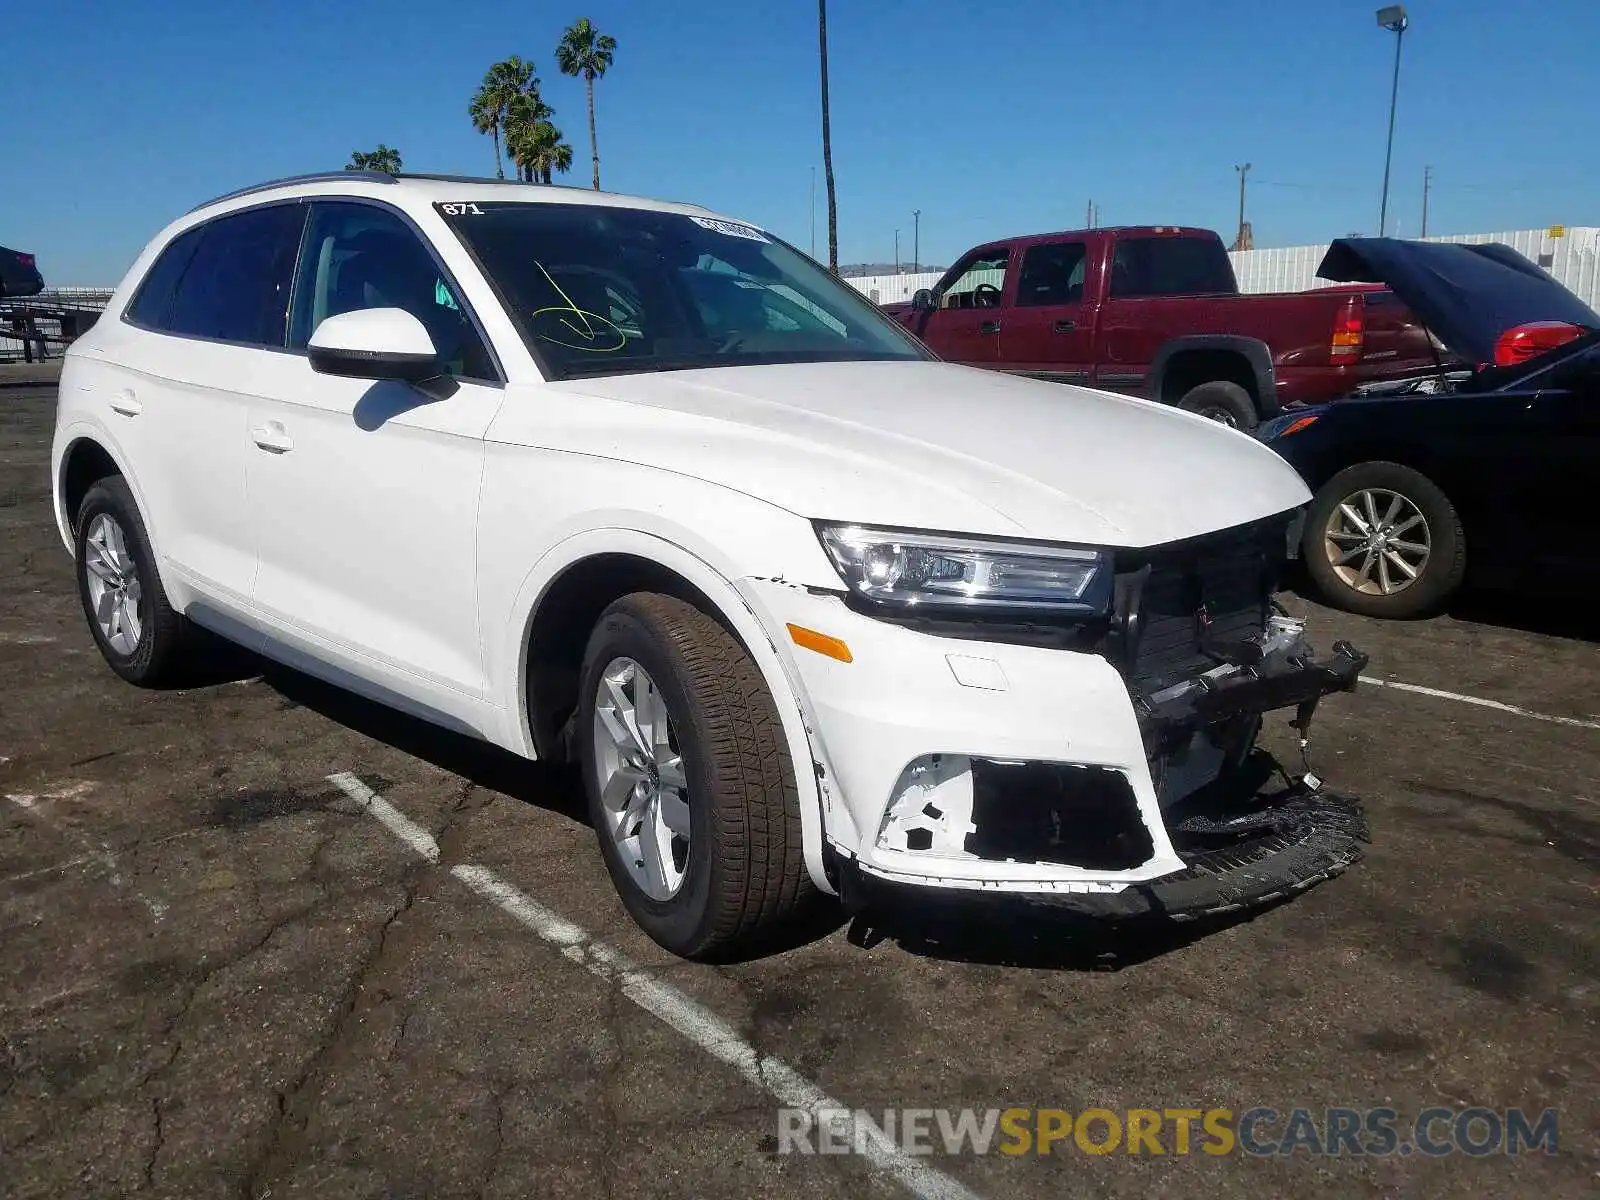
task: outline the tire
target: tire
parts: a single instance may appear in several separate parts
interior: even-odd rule
[[[170,606],[156,570],[154,555],[143,520],[124,478],[112,475],[93,484],[80,505],[74,529],[77,583],[85,617],[100,652],[113,671],[127,682],[146,687],[162,686],[176,681],[188,666],[191,631],[185,618]],[[113,529],[120,548],[111,552],[125,563],[120,578],[127,587],[111,586],[110,590],[128,598],[120,628],[108,631],[97,614],[96,605],[116,607],[114,600],[107,602],[104,571],[110,561],[102,546]],[[135,631],[127,620],[130,615],[138,627]]]
[[[590,814],[610,876],[631,916],[657,944],[686,959],[713,960],[743,956],[768,943],[818,896],[804,862],[798,790],[779,717],[761,674],[740,643],[721,625],[688,603],[660,594],[634,593],[607,607],[589,638],[581,674],[575,744],[580,750]],[[644,792],[621,792],[640,772],[615,778],[612,770],[630,739],[613,736],[604,718],[597,725],[597,712],[610,704],[607,677],[638,703],[638,667],[652,680],[673,732],[659,761],[668,769],[645,773]],[[632,826],[631,805],[649,813],[666,812],[672,792],[684,798],[688,824],[686,839],[645,817],[632,849],[622,839]],[[659,873],[648,863],[647,832],[652,827],[671,839],[666,853],[656,850]],[[614,781],[611,802],[602,797],[608,778]],[[655,807],[637,797],[650,795],[654,780]],[[673,776],[683,779],[681,790],[668,787]],[[669,768],[675,751],[682,776]]]
[[[1201,415],[1247,432],[1254,429],[1258,422],[1258,414],[1250,394],[1240,385],[1226,381],[1213,381],[1198,385],[1185,393],[1179,401],[1177,407]]]
[[[1398,463],[1374,461],[1355,465],[1340,472],[1319,489],[1308,511],[1301,547],[1306,570],[1321,598],[1332,606],[1363,615],[1382,618],[1409,618],[1436,612],[1459,589],[1466,569],[1466,542],[1459,516],[1444,492],[1422,473]],[[1387,552],[1370,554],[1372,548],[1361,540],[1361,529],[1340,506],[1348,503],[1364,524],[1371,525],[1369,513],[1376,512],[1381,522],[1394,510]],[[1353,551],[1354,555],[1342,567],[1333,561]],[[1396,560],[1407,563],[1416,576],[1409,577]],[[1416,553],[1416,546],[1426,547],[1425,556]]]

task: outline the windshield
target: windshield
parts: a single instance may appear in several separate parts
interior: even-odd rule
[[[623,373],[776,363],[926,359],[928,353],[854,289],[770,235],[743,224],[707,217],[589,204],[490,202],[438,205],[436,209],[474,255],[528,347],[549,377],[559,379]]]

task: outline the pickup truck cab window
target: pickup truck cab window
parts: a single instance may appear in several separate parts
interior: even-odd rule
[[[962,264],[959,274],[940,297],[939,307],[949,309],[984,308],[999,308],[1002,303],[1010,254],[1009,249],[1002,247],[980,252]]]
[[[1079,304],[1083,302],[1087,260],[1087,246],[1083,241],[1038,244],[1028,248],[1024,254],[1020,273],[1016,304],[1023,307]]]
[[[1237,293],[1237,285],[1230,262],[1220,240],[1207,238],[1156,236],[1119,239],[1114,250],[1109,294],[1114,298],[1206,295],[1211,294],[1229,295]]]

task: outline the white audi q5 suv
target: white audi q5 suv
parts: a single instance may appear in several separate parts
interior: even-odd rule
[[[1255,745],[1264,712],[1293,709],[1303,734],[1321,696],[1352,688],[1365,658],[1343,642],[1320,658],[1271,599],[1308,492],[1284,461],[1244,433],[1136,398],[941,363],[865,298],[766,230],[689,205],[547,186],[344,171],[256,186],[197,207],[154,237],[64,365],[52,465],[57,522],[75,558],[88,626],[112,669],[138,685],[181,676],[212,635],[522,756],[578,762],[606,866],[635,920],[664,947],[696,959],[752,953],[822,895],[860,904],[880,887],[999,893],[1101,914],[1188,916],[1256,902],[1322,880],[1357,859],[1366,833],[1359,806],[1300,774],[1272,783],[1272,761]]]

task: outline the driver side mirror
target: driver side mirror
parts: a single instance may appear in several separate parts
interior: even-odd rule
[[[417,317],[400,308],[375,308],[352,311],[328,317],[317,326],[308,344],[308,358],[313,371],[332,376],[419,383],[440,376],[445,368],[427,329]]]
[[[934,309],[935,305],[932,290],[925,288],[917,290],[912,297],[911,302],[912,309],[918,311],[926,311]]]

